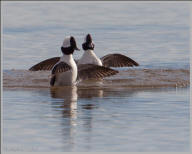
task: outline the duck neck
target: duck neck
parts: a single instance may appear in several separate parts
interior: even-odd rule
[[[61,56],[61,61],[63,61],[67,63],[69,63],[69,62],[74,60],[73,57],[73,55],[71,54],[63,54],[62,58]]]
[[[91,49],[87,49],[89,50],[84,50],[85,52],[83,53],[90,54],[94,54],[94,51]]]
[[[64,47],[66,48],[62,47],[61,46],[61,50],[64,55],[68,55],[73,54],[74,50],[72,47]]]

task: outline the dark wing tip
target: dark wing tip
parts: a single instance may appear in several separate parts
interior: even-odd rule
[[[39,63],[33,66],[28,70],[30,71],[34,71],[47,70],[51,70],[55,64],[59,61],[60,57],[52,57],[54,58],[50,58]]]
[[[128,67],[139,66],[139,64],[137,62],[130,58],[124,55],[120,54],[109,54],[101,58],[103,65],[107,67]]]
[[[92,64],[81,64],[83,65],[79,65],[78,68],[78,78],[85,80],[86,79],[100,79],[114,75],[118,73],[118,71],[117,70],[113,70],[113,69],[102,66],[100,66]]]

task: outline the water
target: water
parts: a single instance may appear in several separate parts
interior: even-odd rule
[[[126,89],[105,89],[99,88],[77,89],[63,88],[65,89],[48,90],[50,89],[12,90],[8,90],[4,91],[3,100],[3,125],[3,139],[4,143],[3,146],[4,150],[11,151],[55,151],[59,152],[64,151],[73,151],[77,152],[82,151],[125,151],[165,151],[176,152],[189,151],[190,143],[189,144],[190,129],[189,125],[190,121],[189,114],[189,90],[185,88],[183,89],[142,89],[138,90]]]
[[[158,2],[159,3],[145,2],[141,3],[127,2],[111,2],[110,4],[106,2],[94,2],[90,3],[86,2],[28,2],[3,2],[3,61],[3,65],[4,69],[28,69],[33,65],[47,58],[58,56],[61,56],[60,48],[64,39],[68,35],[74,35],[77,41],[78,46],[80,47],[84,40],[85,35],[88,33],[92,34],[95,45],[95,51],[98,56],[101,57],[109,53],[121,53],[126,55],[138,62],[143,67],[150,67],[189,68],[190,35],[190,8],[188,3],[174,2],[170,3]],[[75,52],[75,58],[79,58],[83,54],[82,50],[79,52]]]
[[[118,151],[127,152],[157,151],[186,152],[190,150],[189,101],[189,72],[190,19],[190,10],[188,2],[96,2],[2,2],[3,42],[2,46],[3,88],[3,151],[10,151],[94,151]],[[74,35],[80,48],[86,33],[91,33],[95,44],[95,52],[100,57],[110,53],[119,53],[124,54],[138,62],[141,66],[132,68],[117,68],[120,72],[119,74],[101,81],[90,80],[80,83],[75,87],[68,87],[49,89],[50,72],[31,72],[27,70],[33,65],[45,59],[61,55],[60,48],[65,36]],[[77,60],[83,52],[75,52],[74,56]]]
[[[155,87],[159,88],[160,87],[188,87],[190,83],[189,81],[190,79],[190,74],[189,70],[181,69],[135,69],[137,68],[128,69],[128,70],[124,68],[123,69],[119,69],[119,73],[117,75],[105,78],[106,79],[101,82],[97,81],[99,80],[84,81],[77,83],[77,86],[82,86],[86,87],[91,86],[97,87],[98,86],[110,88],[119,87],[138,88]],[[4,87],[17,88],[15,87],[32,88],[49,88],[50,86],[51,71],[38,71],[18,70],[7,70],[3,72],[3,83]]]

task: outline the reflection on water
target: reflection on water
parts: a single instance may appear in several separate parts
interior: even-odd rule
[[[56,108],[61,108],[63,111],[63,117],[72,117],[72,118],[76,117],[77,111],[77,103],[78,97],[81,98],[91,99],[94,98],[102,98],[103,96],[103,90],[101,89],[81,89],[77,90],[77,86],[70,86],[66,87],[51,87],[50,89],[50,93],[52,98],[59,98],[64,99],[53,103],[53,106]],[[82,108],[90,110],[91,109],[96,108],[96,105],[89,103],[87,104],[82,104]],[[60,104],[59,106],[55,106],[56,104]]]
[[[78,97],[77,92],[77,87],[75,86],[69,86],[65,87],[54,87],[50,88],[50,93],[52,98],[60,98],[60,100],[55,102],[54,100],[52,103],[52,107],[57,111],[62,112],[62,115],[63,119],[61,123],[62,125],[62,131],[63,141],[69,149],[73,149],[74,138],[75,130],[75,126],[77,125],[76,121],[77,117],[77,101]],[[66,148],[64,147],[63,147],[64,149]]]
[[[64,99],[63,102],[59,102],[60,106],[58,107],[63,109],[63,117],[67,117],[76,118],[77,106],[77,101],[78,97],[77,92],[77,87],[75,86],[71,86],[67,87],[56,87],[50,88],[51,97],[56,98],[60,98]],[[58,105],[58,102],[57,103]]]
[[[4,92],[4,117],[4,143],[7,147],[15,147],[20,146],[25,147],[22,151],[28,151],[33,144],[36,147],[35,151],[80,151],[155,151],[187,151],[189,148],[189,96],[187,88],[150,88],[142,89],[118,88],[114,86],[110,88],[102,87],[93,87],[85,88],[85,86],[75,87],[68,87],[44,89],[13,90],[9,89]]]
[[[103,96],[103,90],[101,89],[79,89],[78,92],[78,96],[81,98],[85,98],[90,99],[94,97],[97,97],[102,98]]]
[[[59,98],[58,102],[54,100],[52,103],[52,107],[56,110],[60,112],[62,112],[63,119],[61,123],[62,127],[62,130],[63,142],[65,142],[65,146],[63,147],[65,150],[66,146],[69,151],[70,151],[74,149],[75,140],[76,132],[76,128],[78,124],[77,117],[78,113],[77,106],[77,101],[78,97],[90,100],[93,98],[98,98],[96,97],[102,98],[103,96],[103,90],[101,89],[83,89],[77,90],[77,86],[69,86],[65,87],[56,87],[50,88],[50,94],[52,98]],[[89,134],[91,132],[92,124],[92,117],[91,110],[97,107],[98,106],[91,101],[88,103],[82,104],[81,107],[83,111],[82,125],[87,133]],[[85,135],[84,137],[88,143],[91,139],[91,135]],[[86,110],[90,110],[89,112],[84,111]],[[89,149],[89,145],[87,148]]]

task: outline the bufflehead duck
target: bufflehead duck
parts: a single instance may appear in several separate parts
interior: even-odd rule
[[[76,63],[73,58],[72,53],[73,55],[74,50],[79,50],[77,47],[75,39],[73,36],[71,36],[65,38],[63,44],[61,48],[63,55],[62,57],[56,57],[45,60],[33,66],[29,69],[30,71],[49,70],[51,70],[52,76],[50,83],[51,86],[58,86],[71,85],[75,85],[77,82],[77,80],[83,80],[93,78],[99,79],[113,75],[117,74],[119,72],[118,71],[102,66],[100,66],[92,64],[81,64],[77,67]]]
[[[124,55],[120,54],[110,54],[106,55],[101,58],[98,58],[94,52],[94,48],[95,46],[92,40],[92,38],[90,34],[87,34],[85,38],[85,41],[82,45],[82,47],[84,51],[84,53],[80,60],[78,60],[78,65],[88,63],[97,65],[101,66],[110,67],[128,67],[139,66],[139,64],[130,58]]]
[[[102,66],[103,65],[101,61],[96,55],[93,50],[94,50],[95,45],[94,45],[90,34],[89,34],[85,37],[85,41],[82,45],[83,51],[84,49],[84,54],[82,56],[77,62],[78,65],[83,64],[94,64],[100,66]]]
[[[63,42],[63,44],[61,48],[63,55],[57,63],[53,66],[52,73],[52,77],[50,83],[51,86],[58,86],[69,85],[73,85],[76,83],[77,75],[77,66],[74,60],[72,55],[75,50],[79,50],[77,47],[75,39],[73,36],[69,36],[71,37],[66,37]]]
[[[92,38],[90,34],[87,34],[85,38],[85,42],[82,45],[83,50],[84,48],[84,53],[82,57],[78,60],[75,60],[75,61],[78,65],[83,64],[92,64],[100,66],[111,67],[128,67],[139,66],[139,64],[130,58],[124,55],[116,53],[114,54],[108,54],[100,58],[97,57],[93,50],[94,50],[94,46],[95,46],[92,40]],[[51,70],[54,65],[60,60],[60,57],[55,57],[48,59],[41,62],[35,65],[28,70],[34,71],[43,70]]]

